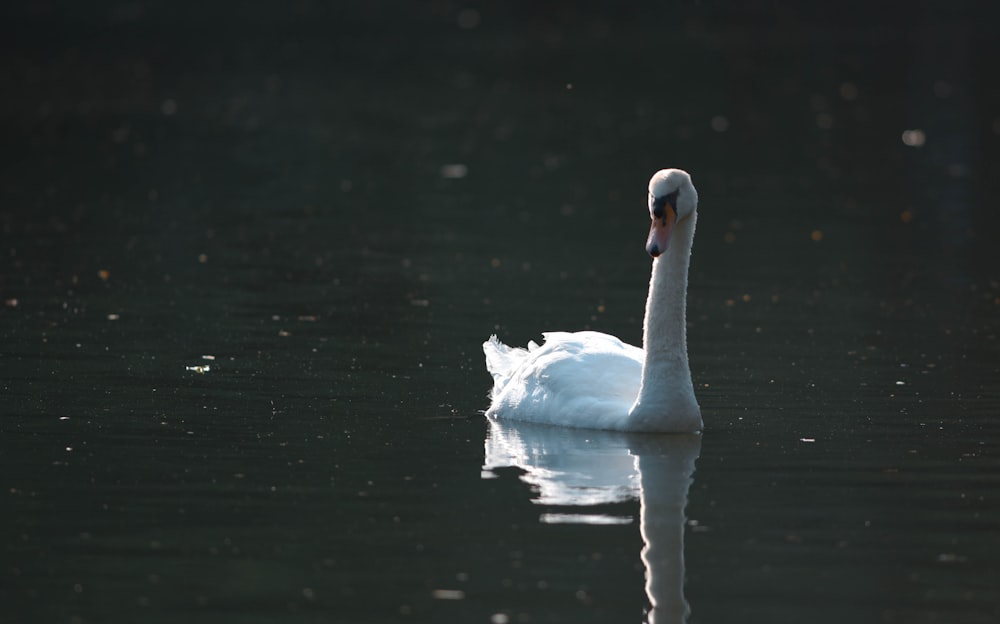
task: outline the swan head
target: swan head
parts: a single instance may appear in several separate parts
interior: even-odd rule
[[[675,225],[693,217],[697,203],[697,194],[688,173],[679,169],[664,169],[655,173],[650,180],[648,188],[648,203],[651,222],[651,227],[645,250],[654,258],[666,252]]]

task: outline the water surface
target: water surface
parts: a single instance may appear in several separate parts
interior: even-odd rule
[[[140,2],[82,8],[43,5],[3,9],[1,231],[0,459],[6,501],[0,587],[6,618],[28,622],[642,622],[991,622],[1000,618],[1000,425],[997,224],[1000,99],[988,60],[997,52],[986,9],[930,3],[903,15],[875,15],[866,7],[813,14],[715,6],[650,7],[617,13],[552,4],[540,8],[371,6],[339,9],[254,3],[235,15],[217,8],[172,8]],[[638,344],[650,261],[644,254],[646,180],[665,165],[691,170],[701,198],[689,293],[689,351],[707,430],[700,437],[627,436],[498,425],[483,418],[489,384],[479,345],[492,333],[520,345],[548,330],[598,329]]]

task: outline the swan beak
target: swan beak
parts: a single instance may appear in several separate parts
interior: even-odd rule
[[[663,216],[659,217],[653,217],[650,231],[646,246],[646,251],[654,258],[666,252],[676,218],[676,214],[672,206],[669,203],[664,207]]]

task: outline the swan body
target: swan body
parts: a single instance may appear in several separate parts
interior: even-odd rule
[[[651,225],[646,251],[654,258],[645,312],[642,350],[605,333],[592,332],[545,332],[542,346],[530,341],[527,348],[508,347],[493,336],[483,344],[487,368],[494,380],[487,417],[593,429],[644,432],[699,432],[703,425],[691,378],[686,345],[685,311],[688,269],[696,219],[697,194],[688,174],[676,168],[658,171],[650,180],[648,201]]]

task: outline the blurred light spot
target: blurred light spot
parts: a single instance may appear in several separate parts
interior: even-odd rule
[[[918,129],[904,130],[901,137],[903,143],[908,146],[915,147],[920,147],[924,145],[926,140],[926,135],[922,130]]]
[[[710,124],[712,129],[717,132],[724,132],[728,129],[729,125],[729,121],[725,116],[721,115],[715,115],[711,120]]]
[[[736,237],[735,233],[730,231],[727,231],[724,235],[724,241],[727,243],[732,243],[735,241]]]
[[[441,589],[436,589],[431,592],[433,598],[441,600],[462,600],[466,597],[464,591],[460,590]]]
[[[842,98],[847,101],[854,101],[858,96],[858,89],[856,85],[850,82],[845,82],[841,84],[839,91]]]
[[[510,620],[509,616],[503,613],[494,613],[490,618],[491,624],[509,624]]]
[[[313,589],[307,587],[302,589],[302,596],[308,600],[315,600],[315,593]]]
[[[568,92],[569,91],[573,90],[573,84],[571,83],[566,83],[565,88]]]
[[[913,215],[912,213],[908,208],[900,213],[900,220],[904,223],[909,223],[912,221]]]
[[[175,100],[171,99],[166,99],[161,105],[161,112],[166,116],[170,116],[174,115],[177,111],[177,104]]]
[[[19,300],[16,298],[7,298],[4,303],[6,307],[12,308],[16,308],[19,304]]]
[[[468,173],[468,167],[464,164],[458,163],[456,164],[446,164],[441,167],[440,172],[441,177],[447,179],[460,179],[466,177]]]
[[[501,262],[499,258],[492,258],[490,262],[492,268],[498,268],[501,264]]]
[[[747,294],[743,294],[745,295],[742,295],[741,300],[745,303],[747,303],[751,301],[751,295]]]
[[[286,330],[281,329],[278,333],[279,337],[290,337],[291,333]]]
[[[947,98],[952,95],[953,89],[951,84],[942,80],[934,82],[933,89],[934,94],[939,98]]]
[[[811,231],[810,237],[812,241],[818,242],[823,239],[823,232],[818,229]]]
[[[353,182],[349,179],[341,179],[339,187],[342,192],[347,192],[351,191],[353,187]]]
[[[470,29],[475,28],[480,24],[481,18],[480,13],[474,9],[468,8],[460,11],[457,17],[457,22],[459,27],[465,29]]]
[[[833,125],[833,118],[830,114],[823,112],[825,113],[819,113],[816,117],[816,123],[819,128],[824,129],[830,129]]]
[[[111,313],[106,316],[107,320],[112,321],[116,321],[120,319],[120,315],[115,313]]]
[[[198,255],[197,259],[199,263],[203,264],[207,263],[208,259],[208,258],[207,254],[203,253],[202,253]]]
[[[108,280],[110,276],[110,272],[106,269],[102,269],[98,271],[98,276],[102,281],[106,281]]]

